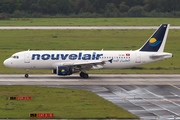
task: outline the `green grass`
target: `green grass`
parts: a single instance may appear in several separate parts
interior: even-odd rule
[[[179,26],[180,24],[180,18],[12,18],[9,20],[0,20],[0,26],[158,26],[161,24],[171,24],[171,26]]]
[[[108,101],[89,91],[79,90],[75,89],[57,88],[43,87],[21,86],[0,86],[0,118],[3,119],[11,118],[16,119],[28,119],[30,113],[54,113],[54,117],[52,118],[77,119],[83,119],[88,118],[92,119],[109,118],[139,118],[119,107]],[[11,100],[7,99],[7,97],[11,97],[12,96],[31,96],[31,100]],[[122,99],[123,101],[123,96]]]
[[[102,50],[100,49],[109,50],[135,50],[140,48],[146,41],[155,30],[0,30],[0,53],[1,55],[0,59],[0,63],[4,63],[2,62],[13,54],[13,53],[30,49],[35,50]],[[180,46],[179,48],[180,42],[179,40],[180,36],[180,30],[171,30],[170,29],[165,48],[165,52],[173,53],[174,57],[169,59],[154,63],[149,64],[139,67],[132,69],[108,70],[100,70],[90,71],[87,73],[93,73],[116,74],[176,74],[180,73],[180,66],[179,62],[180,56],[179,57]],[[3,64],[0,64],[0,74],[24,74],[26,70],[13,69],[5,67]],[[35,73],[39,74],[46,73],[51,73],[51,70],[30,70],[30,74]]]

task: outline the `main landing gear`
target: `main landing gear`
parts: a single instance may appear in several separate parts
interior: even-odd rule
[[[28,78],[30,76],[28,74],[29,70],[27,68],[26,71],[25,78]]]
[[[87,73],[81,72],[80,75],[80,77],[84,78],[88,78],[89,77]]]

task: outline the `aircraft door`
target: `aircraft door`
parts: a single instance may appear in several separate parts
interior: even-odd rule
[[[141,63],[141,54],[140,53],[136,53],[136,63]]]
[[[27,51],[24,55],[24,63],[30,63],[30,53],[28,52]]]

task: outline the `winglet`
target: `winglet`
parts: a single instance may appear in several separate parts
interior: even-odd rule
[[[164,50],[165,45],[166,41],[169,28],[170,25],[168,24],[164,24],[160,25],[160,26],[148,40],[139,50],[139,51],[154,52],[163,52]]]

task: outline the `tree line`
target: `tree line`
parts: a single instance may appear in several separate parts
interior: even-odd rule
[[[62,17],[180,17],[180,0],[0,0],[0,13],[8,15],[7,14],[11,17],[43,17],[47,16]]]

